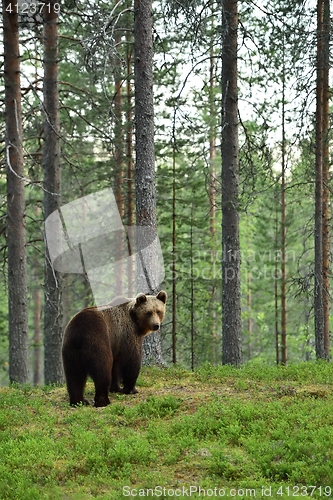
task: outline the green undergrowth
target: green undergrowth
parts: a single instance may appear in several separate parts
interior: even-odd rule
[[[304,363],[284,368],[248,365],[239,369],[206,365],[194,373],[178,368],[163,369],[143,368],[138,383],[139,395],[111,395],[111,405],[106,408],[81,407],[74,409],[69,407],[65,387],[32,388],[28,387],[0,388],[0,499],[34,500],[43,499],[117,499],[138,497],[159,498],[333,498],[333,416],[332,365],[324,363]],[[93,383],[87,384],[87,398],[93,400]]]

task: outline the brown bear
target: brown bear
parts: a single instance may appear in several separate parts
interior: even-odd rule
[[[63,363],[70,403],[73,406],[80,404],[90,404],[83,397],[84,389],[88,375],[94,380],[95,392],[94,406],[99,407],[110,404],[108,392],[137,393],[135,386],[141,367],[143,337],[154,331],[158,330],[164,317],[167,294],[161,290],[156,296],[140,294],[133,299],[118,298],[106,306],[85,308],[73,317],[65,329],[62,349]],[[119,387],[122,382],[123,388]]]

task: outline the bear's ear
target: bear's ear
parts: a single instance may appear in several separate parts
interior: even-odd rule
[[[167,294],[164,290],[160,291],[156,297],[156,298],[160,300],[165,304],[167,300]]]
[[[147,301],[147,298],[145,294],[142,293],[140,294],[136,297],[136,305],[138,305],[142,304]]]

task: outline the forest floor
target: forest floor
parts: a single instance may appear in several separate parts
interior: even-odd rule
[[[0,499],[34,500],[45,499],[86,499],[159,498],[333,498],[333,366],[326,363],[303,363],[288,367],[246,366],[239,369],[206,365],[194,372],[176,368],[163,369],[143,368],[137,385],[138,395],[111,395],[110,407],[96,409],[92,407],[69,408],[66,387],[41,388],[21,387],[0,388]],[[86,396],[93,400],[93,384],[88,382]]]

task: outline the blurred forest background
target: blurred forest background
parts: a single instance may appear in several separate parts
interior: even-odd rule
[[[314,296],[314,244],[315,206],[317,5],[311,0],[239,0],[238,52],[239,124],[239,190],[243,362],[281,363],[281,343],[283,334],[289,362],[315,359]],[[221,147],[222,7],[218,0],[155,0],[153,4],[155,141],[158,232],[163,252],[166,276],[162,287],[169,295],[167,314],[161,331],[164,361],[168,364],[176,362],[188,368],[195,368],[206,362],[221,364],[222,310],[222,285],[228,277],[222,275],[221,264],[224,249],[221,244]],[[125,224],[134,224],[134,180],[135,175],[133,63],[133,7],[130,0],[115,3],[101,0],[67,0],[53,5],[58,17],[61,193],[61,205],[109,186],[113,188]],[[43,384],[44,264],[45,260],[43,186],[44,101],[43,96],[43,18],[30,1],[19,7],[19,28],[26,237],[27,254],[30,382]],[[4,99],[0,100],[1,121],[0,226],[1,237],[0,320],[0,384],[8,384],[8,250],[6,242],[7,205],[5,164],[6,160]],[[63,325],[81,308],[94,303],[91,290],[83,275],[67,274],[63,276]],[[2,64],[0,86],[4,89]]]

